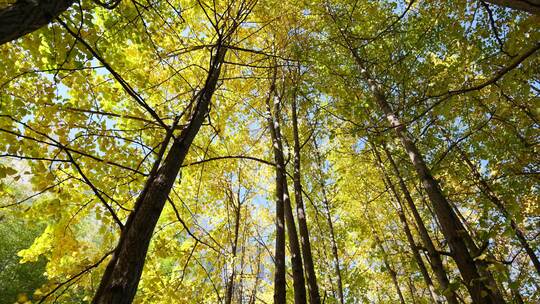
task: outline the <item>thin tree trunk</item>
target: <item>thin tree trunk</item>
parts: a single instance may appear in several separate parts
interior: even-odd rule
[[[283,198],[285,220],[291,253],[291,259],[293,278],[294,299],[296,304],[303,304],[307,303],[304,274],[302,263],[302,259],[299,241],[292,209],[288,188],[283,149],[280,121],[281,111],[280,102],[276,101],[274,104],[274,111],[272,119],[272,125],[268,126],[273,130],[271,133],[274,144],[274,151],[276,163],[276,174],[280,174],[280,180],[278,182],[282,184],[280,196],[281,194]]]
[[[372,147],[382,174],[385,183],[394,197],[398,205],[397,210],[398,216],[401,222],[409,244],[410,249],[423,277],[432,299],[434,303],[442,303],[441,297],[438,296],[436,292],[431,278],[423,261],[418,247],[415,242],[407,221],[405,214],[403,210],[403,205],[401,199],[385,169],[383,162],[377,149],[373,144]]]
[[[391,277],[393,283],[399,298],[401,304],[405,304],[406,303],[402,293],[397,279],[397,275],[396,271],[392,268],[388,260],[386,251],[385,250],[380,238],[379,237],[377,231],[372,227],[371,227],[373,235],[377,244],[377,245],[381,251],[382,257],[383,257],[383,261],[388,273]]]
[[[298,235],[294,219],[285,173],[283,171],[284,179],[284,191],[285,219],[291,254],[291,260],[293,279],[294,298],[296,304],[306,304],[307,300],[304,273],[302,262],[302,258]]]
[[[16,2],[0,9],[0,45],[9,42],[41,28],[47,25],[55,18],[68,9],[76,1],[72,0],[38,0],[34,1],[18,0]]]
[[[280,151],[277,140],[276,131],[274,127],[274,122],[271,113],[271,108],[270,103],[274,96],[276,77],[276,72],[275,68],[272,82],[266,102],[267,118],[271,135],[276,166],[275,174],[276,186],[276,241],[274,259],[275,266],[274,281],[274,304],[286,304],[286,280],[285,257],[285,228],[284,191],[284,184],[282,171],[284,164],[283,155]]]
[[[340,32],[344,38],[348,48],[357,64],[361,76],[366,81],[369,88],[376,103],[394,130],[397,137],[401,142],[409,157],[429,197],[441,226],[446,239],[452,252],[452,256],[455,260],[462,277],[474,303],[505,303],[501,296],[495,291],[490,290],[481,279],[472,256],[467,247],[461,235],[465,231],[460,231],[457,217],[453,211],[451,206],[442,192],[437,181],[433,177],[414,141],[412,140],[411,136],[393,111],[383,91],[382,87],[369,73],[357,51],[352,45],[341,28]]]
[[[256,260],[257,262],[257,266],[255,272],[255,281],[253,287],[253,289],[248,302],[249,304],[253,304],[256,302],[257,296],[258,287],[260,280],[261,261],[260,255],[261,257],[261,253],[259,249],[257,251],[257,256]]]
[[[447,292],[444,292],[447,301],[451,304],[457,304],[458,302],[455,292],[451,290],[448,290],[449,286],[449,280],[445,271],[441,257],[433,242],[425,225],[419,213],[408,189],[394,160],[388,148],[383,143],[383,148],[396,177],[398,178],[398,183],[416,223],[420,237],[429,257],[430,266],[435,274],[441,290]]]
[[[306,214],[303,203],[301,179],[300,148],[300,144],[298,130],[297,107],[295,97],[293,97],[292,104],[292,118],[293,126],[294,148],[294,170],[293,177],[296,208],[296,212],[299,224],[299,230],[302,248],[302,253],[304,264],[310,304],[320,304],[320,299],[312,254],[308,227],[306,220]]]
[[[528,242],[525,236],[506,208],[504,203],[496,194],[488,183],[482,176],[475,165],[472,162],[466,153],[459,146],[455,146],[462,160],[466,163],[470,170],[478,187],[481,191],[499,210],[507,221],[509,221],[512,229],[521,246],[523,247],[530,258],[538,274],[540,275],[540,261],[532,248]]]
[[[331,248],[334,261],[334,266],[336,274],[337,291],[339,300],[341,304],[345,303],[344,302],[344,295],[343,290],[342,277],[340,267],[338,248],[334,230],[331,212],[326,191],[326,187],[322,175],[319,180],[320,185],[323,198],[323,205],[325,209],[326,213],[326,218],[329,229],[330,234]],[[313,140],[314,144],[316,160],[320,169],[322,174],[323,166],[321,157],[316,139]]]
[[[422,155],[411,138],[404,126],[393,112],[385,96],[376,82],[364,72],[370,86],[372,88],[375,100],[392,126],[410,158],[413,165],[416,170],[429,197],[441,226],[443,232],[452,252],[452,256],[455,260],[462,277],[474,303],[504,303],[499,295],[487,287],[482,280],[472,256],[464,240],[462,234],[467,232],[460,230],[459,221],[454,212],[451,206],[442,192],[437,181],[433,177],[430,171],[425,163]]]
[[[242,205],[239,200],[237,207],[234,203],[233,195],[231,190],[230,193],[230,203],[234,209],[235,213],[234,232],[234,238],[231,244],[231,253],[234,262],[237,255],[238,242],[240,225],[241,217],[241,211]],[[232,302],[234,286],[234,281],[236,274],[236,269],[234,263],[231,264],[232,268],[231,273],[227,281],[226,287],[225,304],[229,304]]]
[[[415,286],[414,285],[411,277],[408,278],[408,283],[410,291],[411,296],[412,304],[416,304],[417,303],[416,296],[417,291]],[[432,298],[432,300],[433,300],[435,301],[436,300]]]
[[[142,272],[148,247],[155,227],[183,162],[195,137],[208,113],[210,101],[217,85],[221,69],[227,49],[219,42],[216,47],[204,87],[196,96],[194,113],[188,125],[174,141],[163,163],[156,173],[154,179],[151,175],[144,190],[138,198],[134,210],[129,216],[125,226],[120,236],[119,242],[101,280],[99,287],[93,300],[94,304],[128,304],[133,301]]]

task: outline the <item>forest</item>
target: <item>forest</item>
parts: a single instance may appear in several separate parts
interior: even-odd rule
[[[540,0],[1,0],[0,5],[0,304],[61,303],[125,304],[136,303],[210,303],[343,304],[347,303],[450,304],[540,304]]]

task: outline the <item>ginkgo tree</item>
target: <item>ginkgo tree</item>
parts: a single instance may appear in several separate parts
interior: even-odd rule
[[[287,0],[41,1],[6,1],[0,8],[0,219],[27,223],[37,234],[30,245],[8,259],[24,263],[44,263],[44,283],[33,291],[11,289],[9,302],[55,303],[535,303],[540,301],[538,127],[540,22],[536,1],[417,1]],[[12,229],[10,239],[25,239],[28,234]]]

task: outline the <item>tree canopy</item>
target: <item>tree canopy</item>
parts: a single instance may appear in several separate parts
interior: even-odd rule
[[[11,284],[0,283],[0,303],[387,303],[540,303],[540,3],[533,1],[444,0],[438,1],[393,0],[369,1],[345,0],[184,0],[124,1],[10,0],[0,3],[0,245],[0,277]]]

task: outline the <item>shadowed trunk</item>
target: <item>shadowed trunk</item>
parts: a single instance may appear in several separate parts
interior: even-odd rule
[[[456,296],[455,292],[451,290],[447,290],[449,287],[449,280],[445,271],[441,257],[438,251],[435,247],[427,229],[416,207],[408,189],[390,152],[384,143],[383,148],[389,162],[393,170],[395,175],[398,179],[398,183],[416,223],[420,237],[429,257],[430,266],[435,274],[440,287],[441,291],[447,291],[445,294],[446,300],[451,304],[455,304],[459,303]]]
[[[269,113],[271,118],[270,123],[271,134],[273,143],[273,148],[276,164],[276,183],[281,183],[280,191],[276,194],[282,197],[283,201],[285,222],[288,236],[291,254],[291,259],[293,278],[294,298],[296,304],[303,304],[307,303],[304,274],[303,269],[301,252],[295,223],[288,189],[283,149],[280,121],[281,111],[280,102],[276,99],[274,103],[274,109],[273,114]],[[267,106],[269,111],[269,104]]]
[[[407,221],[403,208],[402,202],[391,180],[386,171],[378,150],[372,145],[373,150],[377,160],[377,163],[380,169],[385,183],[394,197],[398,205],[397,210],[398,216],[402,224],[404,232],[405,232],[410,249],[415,261],[419,268],[428,289],[431,297],[434,303],[443,303],[442,299],[437,294],[431,278],[423,261],[418,247],[415,242]]]
[[[286,304],[286,280],[285,257],[285,229],[284,188],[285,184],[282,169],[284,165],[283,155],[280,150],[277,139],[276,131],[274,127],[274,120],[272,116],[270,103],[274,96],[276,77],[276,69],[274,69],[274,73],[272,83],[270,87],[268,96],[266,100],[267,119],[271,136],[275,162],[276,164],[275,176],[276,184],[275,194],[276,198],[276,238],[274,260],[275,265],[274,280],[274,304]]]
[[[222,65],[227,49],[218,43],[215,48],[205,86],[196,96],[194,113],[188,125],[174,141],[163,163],[156,172],[155,177],[151,176],[148,180],[145,188],[137,199],[134,210],[129,216],[125,226],[120,236],[119,242],[102,278],[98,289],[93,300],[94,304],[128,304],[133,301],[143,269],[146,255],[152,234],[183,162],[195,137],[208,113],[210,101],[217,85]]]
[[[55,18],[68,9],[74,2],[73,0],[38,0],[34,1],[26,0],[18,0],[18,1],[4,8],[0,8],[0,45],[9,42],[43,27],[50,23]]]
[[[372,87],[375,100],[399,138],[409,157],[424,187],[433,206],[436,215],[441,225],[442,231],[448,243],[455,261],[474,303],[505,303],[497,292],[492,290],[483,282],[479,273],[472,255],[467,247],[466,243],[463,239],[463,234],[467,232],[461,229],[459,222],[451,206],[442,192],[437,181],[433,177],[416,145],[403,125],[396,116],[388,103],[386,97],[379,88],[379,85],[368,76],[367,78],[370,86]]]
[[[294,137],[294,172],[293,177],[296,207],[296,212],[299,224],[299,229],[302,248],[302,252],[308,289],[310,304],[320,304],[320,299],[312,255],[308,226],[306,220],[306,215],[304,207],[302,194],[300,156],[300,146],[298,130],[297,111],[296,99],[293,96],[292,107],[293,137]]]

